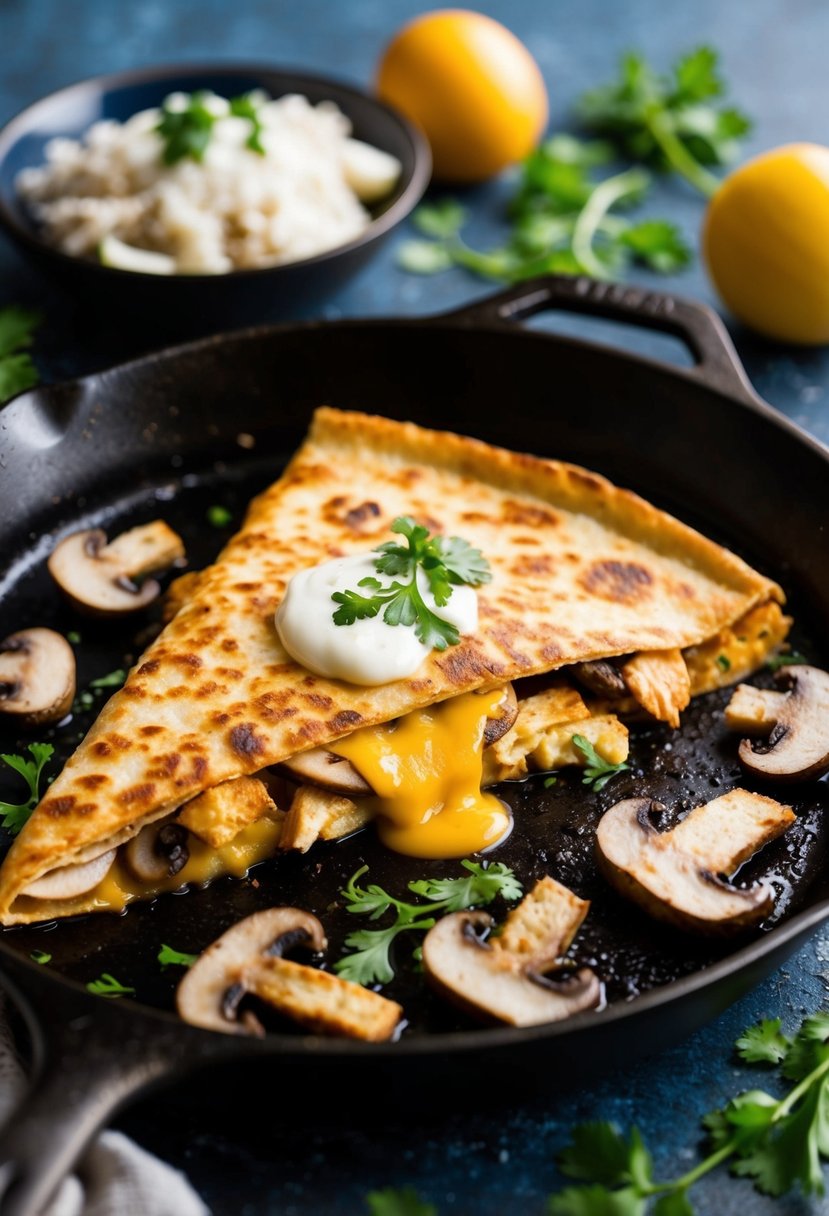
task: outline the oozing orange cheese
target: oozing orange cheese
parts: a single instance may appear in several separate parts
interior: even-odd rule
[[[484,728],[488,716],[494,716],[503,698],[503,689],[484,694],[469,693],[406,715],[396,722],[359,730],[330,748],[347,759],[375,791],[379,837],[391,849],[410,856],[435,859],[460,857],[492,847],[508,834],[513,823],[508,809],[497,797],[481,791]]]

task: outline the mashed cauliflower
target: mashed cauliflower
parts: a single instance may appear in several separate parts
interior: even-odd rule
[[[46,164],[21,171],[15,184],[47,240],[68,255],[97,258],[107,248],[139,251],[130,268],[166,273],[220,273],[296,261],[327,251],[360,235],[372,219],[366,207],[392,192],[402,168],[396,158],[351,138],[351,123],[332,101],[313,104],[298,94],[270,101],[265,94],[250,95],[257,107],[263,155],[250,148],[251,122],[231,114],[226,100],[210,93],[204,101],[216,119],[202,160],[182,159],[171,165],[164,164],[164,142],[158,131],[162,110],[141,111],[124,123],[107,120],[93,124],[81,141],[57,137],[46,144]],[[166,109],[186,108],[190,97],[180,94],[166,99]],[[141,251],[157,255],[142,265]]]

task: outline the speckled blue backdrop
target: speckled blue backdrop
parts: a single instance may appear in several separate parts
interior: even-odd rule
[[[363,1196],[371,1187],[412,1184],[442,1212],[495,1216],[511,1208],[527,1216],[539,1216],[557,1179],[553,1160],[574,1122],[607,1117],[641,1126],[665,1175],[682,1173],[696,1153],[699,1116],[757,1078],[735,1063],[729,1047],[743,1026],[763,1016],[781,1015],[788,1023],[825,1002],[829,981],[829,931],[817,935],[783,970],[711,1025],[681,1045],[632,1070],[620,1069],[601,1084],[561,1097],[551,1074],[548,1100],[493,1116],[453,1117],[450,1096],[437,1094],[434,1118],[407,1119],[405,1092],[377,1095],[388,1111],[378,1131],[348,1125],[323,1141],[312,1129],[266,1123],[207,1106],[197,1115],[174,1093],[146,1100],[122,1116],[118,1125],[187,1172],[217,1215],[356,1216],[365,1211]],[[98,0],[0,0],[0,122],[43,93],[85,76],[155,62],[241,58],[307,67],[367,84],[383,43],[400,23],[423,7],[412,0]],[[551,95],[551,126],[567,127],[570,104],[582,90],[608,76],[620,51],[639,46],[660,63],[704,39],[720,49],[734,96],[757,120],[747,153],[795,139],[829,143],[827,72],[829,6],[822,0],[719,0],[500,0],[477,7],[508,24],[532,49],[542,66]],[[0,240],[0,305],[16,299],[44,307],[49,317],[35,352],[45,378],[56,379],[103,365],[148,345],[116,321],[111,331],[90,333],[83,316],[33,278],[8,246]],[[768,344],[733,326],[731,333],[761,395],[825,441],[829,440],[829,358],[824,350],[799,350]],[[486,293],[487,287],[458,270],[430,280],[406,276],[395,267],[395,245],[390,243],[367,272],[324,308],[324,315],[418,314],[445,309]],[[721,1174],[708,1178],[694,1191],[703,1216],[829,1213],[827,1201],[769,1200]],[[498,239],[506,182],[468,192],[473,242]],[[695,241],[703,206],[688,188],[666,182],[653,195],[652,211],[671,214]],[[699,265],[664,286],[716,303]],[[656,354],[665,349],[651,337],[619,331],[614,340]],[[348,1094],[321,1094],[321,1102],[348,1110]],[[589,323],[576,320],[570,328],[590,334]]]

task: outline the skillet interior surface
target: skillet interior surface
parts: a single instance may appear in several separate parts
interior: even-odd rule
[[[813,642],[829,618],[829,587],[819,555],[823,457],[774,423],[690,379],[578,343],[495,326],[491,331],[434,322],[352,324],[255,332],[176,351],[83,382],[28,394],[3,414],[5,463],[0,490],[0,547],[7,558],[0,608],[0,636],[35,623],[78,632],[79,687],[135,660],[149,617],[111,626],[83,620],[60,604],[43,562],[56,535],[95,524],[115,532],[160,517],[181,532],[194,570],[212,559],[241,520],[248,498],[275,478],[304,432],[310,409],[323,402],[404,417],[528,451],[575,461],[613,477],[722,541],[784,584],[797,622],[792,644],[817,664],[826,658]],[[699,698],[685,714],[682,729],[633,728],[631,768],[596,795],[582,785],[579,772],[564,772],[549,790],[540,778],[500,788],[515,812],[516,829],[492,858],[511,864],[525,884],[548,871],[593,903],[572,957],[597,969],[612,1005],[706,968],[744,943],[701,942],[655,925],[609,890],[595,872],[591,846],[600,813],[621,798],[644,794],[668,804],[665,826],[685,810],[745,781],[736,761],[736,742],[723,728],[724,691]],[[340,956],[345,935],[363,923],[345,911],[339,891],[353,871],[368,863],[369,877],[402,898],[410,878],[458,873],[459,864],[412,861],[384,851],[369,829],[343,842],[261,864],[245,881],[220,880],[205,889],[133,906],[122,916],[96,915],[49,926],[5,931],[1,944],[23,955],[46,949],[58,973],[84,983],[110,971],[146,1005],[170,1010],[180,969],[161,970],[156,959],[161,943],[196,953],[232,923],[259,908],[290,902],[319,914],[329,935],[329,962]],[[815,783],[785,790],[799,822],[740,872],[740,882],[768,872],[778,892],[778,912],[759,934],[825,897],[825,784]],[[408,1037],[472,1026],[426,992],[404,935],[395,956],[399,977],[384,990],[406,1009]],[[104,689],[66,724],[36,736],[56,744],[55,773],[103,704]],[[207,509],[217,503],[231,509],[234,524],[218,530],[207,523]],[[0,751],[19,752],[26,740],[4,730]],[[0,796],[16,801],[18,786],[4,776]],[[773,504],[790,503],[787,517]]]

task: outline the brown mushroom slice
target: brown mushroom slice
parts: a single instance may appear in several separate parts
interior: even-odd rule
[[[571,669],[573,675],[584,687],[597,696],[613,700],[627,697],[629,693],[624,677],[612,660],[594,660],[577,663]]]
[[[136,836],[126,843],[123,850],[124,860],[135,877],[145,883],[152,884],[174,876],[182,870],[189,859],[188,830],[179,823],[167,822],[147,824]]]
[[[677,648],[660,651],[643,651],[622,662],[621,672],[624,682],[637,703],[650,715],[676,729],[680,724],[680,711],[687,707],[691,697],[691,688],[689,672],[681,651]]]
[[[502,698],[492,716],[487,718],[484,730],[484,748],[490,747],[511,729],[517,718],[519,710],[518,701],[512,684],[507,684],[504,688]]]
[[[70,711],[76,691],[76,664],[73,650],[64,637],[51,629],[36,627],[14,633],[0,643],[0,712],[11,715],[24,727],[38,727],[59,721]]]
[[[50,574],[73,605],[81,611],[97,616],[119,616],[145,607],[160,595],[160,586],[155,580],[147,578],[140,585],[133,580],[166,568],[184,557],[184,548],[180,537],[161,520],[128,530],[107,544],[105,532],[99,529],[86,530],[68,536],[55,547],[47,562]]]
[[[303,1027],[316,1033],[376,1042],[391,1039],[404,1011],[400,1005],[360,985],[314,967],[301,964],[279,957],[262,957],[245,970],[243,980],[245,989]]]
[[[280,955],[298,946],[317,952],[324,950],[327,944],[322,925],[315,916],[296,908],[282,907],[260,911],[235,924],[205,950],[180,983],[176,995],[177,1010],[182,1018],[193,1025],[234,1035],[260,1035],[264,1032],[257,1018],[249,1013],[239,1019],[239,1005],[246,991],[244,974],[266,954]]]
[[[302,783],[312,785],[339,794],[357,796],[365,796],[372,793],[372,789],[347,759],[323,748],[315,748],[295,755],[281,763],[280,768],[294,779]]]
[[[753,775],[781,781],[814,780],[829,771],[829,673],[811,666],[783,667],[776,675],[776,681],[790,683],[790,691],[784,695],[764,750],[758,750],[751,740],[742,740],[738,753],[741,764]]]
[[[50,871],[29,885],[21,894],[44,900],[66,900],[75,898],[92,890],[101,882],[108,872],[116,856],[116,850],[112,848],[81,864],[69,864]]]
[[[493,923],[486,913],[458,913],[439,921],[424,940],[423,955],[428,980],[457,1004],[490,1020],[517,1025],[530,1025],[563,1018],[600,1002],[602,985],[588,968],[554,981],[543,978],[543,973],[563,957],[588,912],[590,904],[550,877],[545,875],[509,914],[501,929],[484,944],[473,930]]]
[[[708,934],[721,934],[741,929],[763,920],[773,908],[774,892],[766,880],[740,890],[716,876],[733,874],[742,862],[785,831],[796,818],[790,808],[764,796],[738,788],[698,808],[670,831],[657,831],[650,818],[654,811],[665,809],[645,798],[627,799],[610,808],[601,819],[595,835],[598,863],[607,880],[624,896],[639,904],[645,911],[680,928]]]
[[[599,1005],[601,998],[601,982],[591,970],[583,968],[561,978],[547,979],[524,964],[519,957],[480,939],[478,934],[493,925],[492,917],[481,911],[464,911],[445,916],[428,932],[423,944],[423,961],[427,980],[436,991],[466,1011],[485,1020],[517,1026],[528,1026],[563,1020],[578,1012]]]
[[[257,777],[243,776],[224,781],[200,794],[187,803],[178,816],[177,822],[216,850],[229,843],[246,827],[267,815],[274,817],[277,813],[277,807],[264,782]]]
[[[733,731],[756,736],[768,736],[776,723],[787,694],[740,683],[736,688],[725,710],[725,719],[727,727]]]

